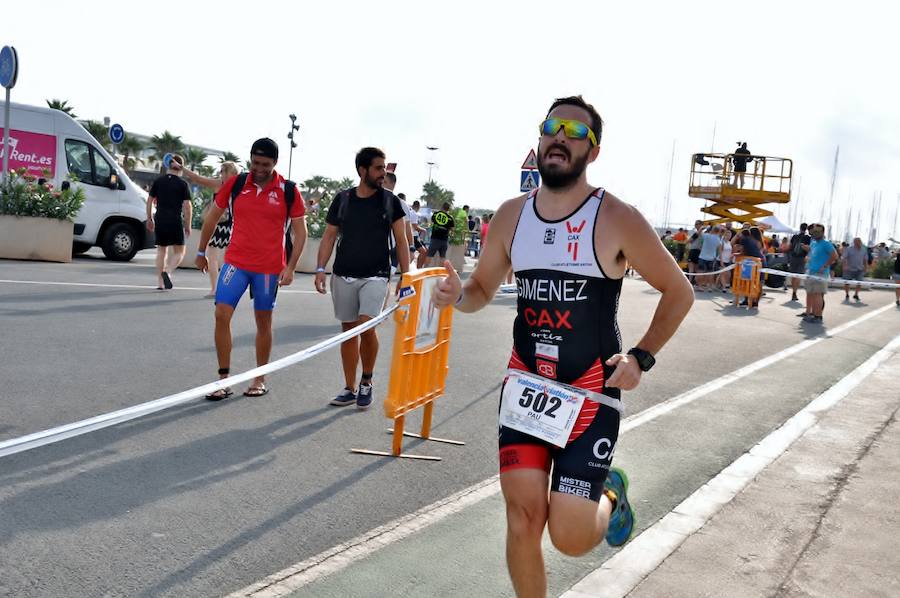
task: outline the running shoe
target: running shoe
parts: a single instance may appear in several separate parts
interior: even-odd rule
[[[606,537],[607,543],[611,546],[617,547],[625,544],[633,534],[635,523],[635,514],[627,498],[628,478],[624,471],[619,468],[612,468],[609,473],[604,486],[606,490],[614,494],[616,499],[616,505],[610,517]]]
[[[356,397],[356,403],[359,410],[367,410],[373,400],[373,389],[371,384],[360,384],[358,393]]]
[[[346,387],[341,390],[335,398],[331,400],[329,404],[333,406],[347,406],[357,402],[357,396],[353,391]]]

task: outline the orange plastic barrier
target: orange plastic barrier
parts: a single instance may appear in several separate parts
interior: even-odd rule
[[[761,288],[760,274],[761,260],[758,258],[746,256],[741,256],[736,263],[736,266],[733,272],[732,289],[734,297],[734,305],[737,307],[741,298],[747,298],[747,304],[748,310],[760,294]]]
[[[385,416],[394,420],[394,427],[388,430],[393,436],[391,453],[361,449],[351,449],[356,453],[433,460],[441,458],[402,453],[402,440],[404,436],[460,445],[464,442],[431,437],[430,432],[434,400],[444,393],[448,369],[449,346],[452,326],[453,308],[437,309],[431,301],[433,286],[447,274],[445,268],[429,268],[402,276],[400,307],[394,314],[396,329],[393,344],[390,380],[384,406]],[[424,406],[421,434],[404,432],[405,414]]]

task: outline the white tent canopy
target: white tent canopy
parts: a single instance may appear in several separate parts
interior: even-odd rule
[[[771,215],[758,221],[763,225],[767,232],[776,233],[793,233],[795,230],[782,222],[775,216]]]

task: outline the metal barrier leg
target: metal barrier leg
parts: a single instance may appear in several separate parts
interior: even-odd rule
[[[465,442],[460,441],[434,437],[430,436],[431,423],[434,403],[430,402],[424,406],[423,413],[423,419],[421,433],[417,434],[409,432],[402,432],[402,436],[417,438],[430,441],[456,445],[464,446]],[[394,434],[394,441],[397,442],[397,434],[395,428],[389,428],[388,432]]]

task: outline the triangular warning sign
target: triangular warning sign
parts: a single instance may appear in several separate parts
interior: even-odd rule
[[[524,162],[521,167],[522,170],[535,170],[538,168],[536,158],[536,154],[534,150],[535,149],[531,149]]]

